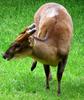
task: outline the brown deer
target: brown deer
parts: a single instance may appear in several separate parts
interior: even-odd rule
[[[44,66],[45,73],[46,77],[46,88],[49,88],[49,81],[50,69],[50,65],[53,66],[58,66],[57,75],[58,84],[58,88],[57,92],[59,96],[60,94],[60,87],[62,75],[65,67],[68,56],[69,51],[71,42],[73,27],[73,25],[71,17],[67,11],[62,5],[55,3],[47,3],[45,4],[39,8],[39,9],[35,14],[34,19],[34,23],[32,25],[25,29],[25,31],[19,34],[19,35],[4,54],[3,57],[6,59],[16,58],[22,56],[27,56],[31,57],[36,60],[34,61],[31,69],[33,70],[36,67],[37,61],[41,62]]]

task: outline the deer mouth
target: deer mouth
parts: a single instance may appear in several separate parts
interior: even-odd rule
[[[9,54],[8,53],[4,53],[3,57],[5,60],[9,60],[13,58],[14,56],[14,54],[13,53]]]

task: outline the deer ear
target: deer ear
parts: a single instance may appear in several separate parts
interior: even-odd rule
[[[36,32],[36,28],[34,28],[31,30],[26,31],[26,33],[24,34],[20,34],[16,39],[16,41],[21,42],[29,37]]]
[[[31,29],[25,32],[29,35],[27,36],[29,36],[35,33],[36,32],[36,28],[32,28],[34,29]]]
[[[16,41],[20,40],[22,38],[23,34],[20,34],[16,39]]]

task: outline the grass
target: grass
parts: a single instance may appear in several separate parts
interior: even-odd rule
[[[78,0],[53,0],[36,0],[38,1],[30,0],[0,0],[0,100],[57,100],[83,100],[84,98],[84,20],[84,12],[83,14],[84,6],[84,1],[82,0],[78,1]],[[32,72],[30,70],[32,59],[30,58],[26,58],[22,59],[12,60],[9,62],[2,59],[1,53],[2,53],[7,49],[9,45],[15,38],[18,34],[20,32],[25,28],[23,27],[25,27],[33,22],[33,17],[35,12],[40,6],[46,2],[51,2],[49,1],[57,2],[63,5],[67,8],[73,19],[74,27],[74,32],[72,44],[68,61],[62,80],[62,93],[60,97],[57,97],[57,92],[56,94],[57,87],[56,70],[58,69],[54,68],[51,68],[53,77],[53,79],[54,80],[50,81],[50,89],[48,92],[45,88],[45,77],[42,65],[41,63],[38,63],[38,65],[36,69]]]

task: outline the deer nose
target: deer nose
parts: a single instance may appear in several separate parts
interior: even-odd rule
[[[4,59],[6,59],[10,56],[6,53],[5,53],[2,55]]]
[[[6,55],[4,53],[3,58],[6,59]]]

